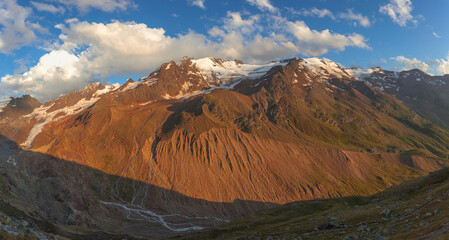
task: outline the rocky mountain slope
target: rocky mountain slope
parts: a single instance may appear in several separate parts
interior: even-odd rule
[[[152,73],[136,82],[132,80],[121,86],[91,84],[82,90],[74,92],[11,117],[7,114],[0,115],[0,133],[4,135],[4,153],[0,159],[7,195],[2,195],[2,199],[28,215],[55,225],[65,234],[79,231],[104,232],[151,237],[172,236],[238,218],[265,209],[293,201],[354,195],[369,195],[406,180],[420,176],[448,165],[449,132],[423,118],[391,95],[354,78],[351,73],[328,59],[313,58],[307,59],[296,58],[262,65],[249,65],[237,60],[229,61],[214,58],[196,59],[185,58],[179,62],[166,63]]]
[[[431,239],[449,239],[449,211],[447,207],[449,202],[449,169],[444,169],[433,173],[427,176],[406,182],[388,189],[382,192],[368,197],[354,196],[341,198],[294,202],[256,214],[252,216],[208,230],[207,232],[191,234],[183,237],[183,239],[307,239],[342,239],[346,240],[363,239],[418,239],[422,240]]]
[[[360,79],[360,80],[365,81],[369,84],[378,88],[385,92],[393,95],[405,104],[422,116],[446,128],[449,128],[449,98],[448,94],[449,88],[449,75],[439,76],[432,76],[420,70],[416,69],[399,72],[388,71],[380,68],[370,69],[356,69],[351,69],[346,70]]]

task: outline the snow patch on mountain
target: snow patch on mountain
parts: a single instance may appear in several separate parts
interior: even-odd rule
[[[53,121],[56,121],[64,117],[71,115],[76,114],[89,107],[99,100],[101,96],[105,94],[118,88],[120,84],[114,84],[112,85],[105,85],[105,88],[96,91],[90,99],[83,98],[75,104],[71,106],[66,106],[62,108],[49,112],[47,111],[55,104],[47,105],[43,105],[36,109],[31,113],[25,116],[31,119],[35,119],[38,123],[34,125],[31,129],[25,142],[24,141],[21,145],[27,148],[31,147],[37,135],[41,133],[44,127],[49,123]]]
[[[3,112],[3,108],[7,106],[10,101],[10,99],[6,97],[2,97],[0,100],[0,112]]]
[[[3,112],[3,108],[7,106],[8,103],[6,102],[0,102],[0,112]]]
[[[282,65],[280,66],[284,66],[288,63],[273,62],[266,64],[259,65],[245,64],[241,62],[236,60],[232,61],[225,61],[220,59],[210,58],[203,58],[201,59],[193,59],[192,62],[200,72],[207,82],[211,84],[219,84],[228,83],[235,80],[246,78],[252,79],[256,79],[261,77],[267,73],[272,67]]]
[[[158,80],[158,78],[156,77],[152,77],[149,76],[141,78],[140,77],[139,81],[133,82],[128,84],[127,86],[120,90],[120,92],[124,92],[129,90],[134,89],[143,84],[148,84],[146,85],[151,86],[155,84]]]
[[[326,80],[330,78],[349,78],[353,77],[344,70],[346,69],[341,68],[338,63],[335,62],[331,60],[324,58],[315,57],[313,58],[305,58],[300,64],[308,69],[313,73],[316,75],[320,76],[320,80]]]
[[[115,83],[110,85],[105,85],[105,88],[101,89],[97,91],[96,92],[93,96],[94,97],[98,97],[109,92],[114,90],[120,87],[120,84],[119,83]],[[98,85],[100,84],[99,82]]]

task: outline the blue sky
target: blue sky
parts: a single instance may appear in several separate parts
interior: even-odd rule
[[[129,76],[135,79],[147,74],[164,62],[178,60],[186,55],[197,58],[210,56],[232,59],[236,58],[251,63],[259,63],[296,56],[304,57],[319,56],[331,59],[347,67],[357,66],[364,67],[380,66],[387,69],[400,70],[418,68],[432,74],[449,74],[449,0],[381,0],[377,1],[361,0],[297,0],[293,1],[255,0],[102,0],[91,1],[79,0],[0,0],[0,96],[31,94],[43,102],[67,92],[78,89],[91,82],[99,81],[124,83]]]

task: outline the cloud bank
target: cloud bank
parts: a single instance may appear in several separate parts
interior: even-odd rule
[[[395,67],[395,70],[400,71],[414,69],[419,69],[423,71],[427,71],[429,68],[429,64],[426,63],[415,58],[411,59],[407,58],[403,56],[396,56],[398,57],[393,57],[389,59],[396,61],[398,63]]]
[[[88,83],[113,76],[121,76],[132,73],[145,74],[158,67],[161,63],[179,59],[184,56],[188,56],[196,58],[214,56],[230,59],[240,59],[249,63],[263,62],[298,55],[315,56],[324,54],[330,51],[342,51],[349,47],[369,49],[367,41],[362,35],[355,33],[345,34],[335,33],[328,29],[318,30],[311,29],[304,21],[291,21],[277,14],[253,15],[244,14],[239,12],[228,12],[226,17],[222,19],[221,24],[211,28],[206,34],[200,34],[192,31],[182,34],[168,35],[163,28],[153,28],[141,23],[114,21],[107,23],[84,22],[74,18],[56,26],[61,32],[58,40],[52,46],[48,53],[41,57],[37,64],[21,74],[6,75],[0,79],[0,94],[10,94],[25,93],[30,94],[43,101],[57,97],[62,93],[81,88]],[[254,1],[270,12],[269,1]],[[123,3],[118,0],[115,3]]]

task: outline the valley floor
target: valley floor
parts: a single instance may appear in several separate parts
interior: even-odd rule
[[[294,202],[247,217],[235,222],[227,223],[214,228],[198,231],[177,238],[179,239],[303,239],[341,239],[345,240],[368,239],[378,240],[395,239],[416,239],[420,240],[433,239],[449,239],[449,167],[426,176],[397,185],[377,194],[367,197],[354,196],[348,197]],[[14,218],[4,214],[14,210],[8,205],[3,203],[0,212],[0,239],[9,239],[13,240],[24,239],[67,239],[38,230],[43,226],[35,227],[43,223],[27,222],[28,218],[22,218],[16,212]],[[105,234],[89,235],[95,239],[122,239],[123,237]]]
[[[354,196],[341,198],[294,202],[278,208],[271,209],[244,219],[217,227],[206,232],[195,233],[181,238],[186,239],[316,239],[342,239],[346,240],[367,239],[383,240],[388,239],[449,239],[449,169],[444,169],[426,176],[392,187],[380,193],[367,197]]]

